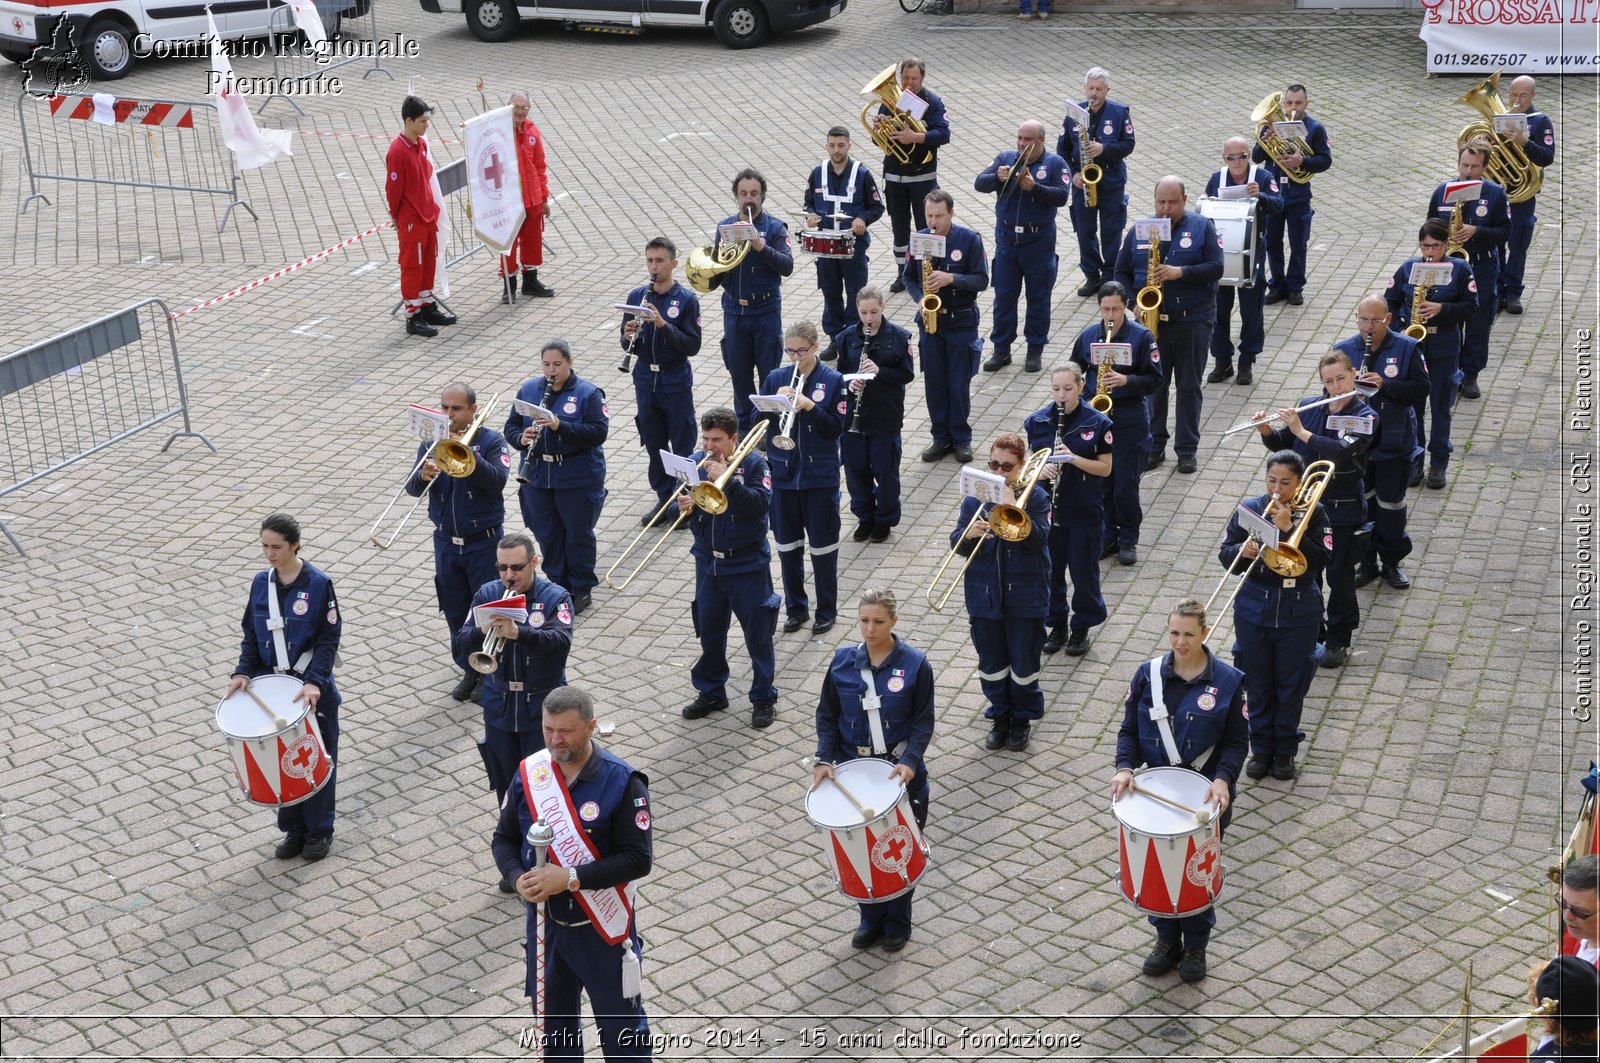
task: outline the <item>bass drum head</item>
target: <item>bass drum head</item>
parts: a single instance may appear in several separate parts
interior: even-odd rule
[[[272,736],[284,730],[242,689],[223,699],[214,711],[219,732],[228,737],[243,740],[256,740]],[[301,680],[287,675],[269,674],[251,678],[248,688],[291,726],[305,715],[308,710],[307,704],[293,701],[305,684]]]

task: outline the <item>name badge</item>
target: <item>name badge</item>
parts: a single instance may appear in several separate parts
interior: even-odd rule
[[[1331,415],[1326,419],[1326,424],[1329,431],[1336,434],[1349,433],[1359,435],[1371,435],[1374,428],[1374,418],[1370,416]]]

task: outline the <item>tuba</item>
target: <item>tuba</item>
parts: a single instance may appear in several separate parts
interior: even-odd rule
[[[925,123],[897,107],[899,97],[896,65],[892,64],[863,87],[859,95],[874,97],[876,102],[870,101],[860,111],[860,121],[878,148],[887,156],[892,157],[902,164],[925,163],[932,157],[931,151],[921,144],[902,144],[892,139],[895,132],[906,131],[925,133],[927,129]],[[876,124],[869,120],[869,112],[880,103],[888,113]]]
[[[1158,234],[1153,232],[1148,237],[1149,243],[1146,284],[1136,293],[1136,304],[1139,310],[1141,323],[1156,337],[1158,333],[1159,323],[1159,309],[1163,301],[1162,283],[1154,278],[1154,272],[1161,264]]]
[[[1510,204],[1521,203],[1533,198],[1542,186],[1543,170],[1531,162],[1523,148],[1508,138],[1493,131],[1493,116],[1510,113],[1498,95],[1499,74],[1498,70],[1455,101],[1471,107],[1484,116],[1484,120],[1472,122],[1463,128],[1458,138],[1458,151],[1473,139],[1486,140],[1492,147],[1484,175],[1503,186]]]
[[[1282,92],[1273,92],[1261,100],[1251,114],[1251,120],[1255,129],[1255,142],[1269,157],[1286,178],[1298,184],[1306,184],[1311,181],[1312,173],[1302,168],[1291,169],[1283,165],[1281,158],[1286,154],[1297,153],[1303,156],[1313,154],[1309,145],[1300,137],[1289,142],[1277,137],[1264,137],[1263,132],[1270,129],[1271,123],[1289,120],[1281,105]]]
[[[924,287],[924,294],[920,302],[923,328],[929,335],[937,333],[938,316],[942,308],[942,299],[935,293],[926,292],[926,286],[933,271],[931,256],[924,254],[922,262],[922,283]]]
[[[715,286],[713,282],[716,277],[737,267],[749,252],[750,244],[744,240],[734,245],[701,245],[691,251],[685,269],[685,275],[694,290],[702,294],[709,293]],[[748,208],[750,212],[749,222],[754,222],[754,209]]]

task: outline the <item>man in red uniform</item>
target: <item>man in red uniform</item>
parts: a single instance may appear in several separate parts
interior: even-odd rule
[[[550,212],[545,150],[541,132],[529,117],[530,97],[521,91],[512,94],[509,101],[512,107],[522,192],[526,217],[508,253],[500,258],[499,277],[514,276],[520,264],[523,296],[550,297],[556,292],[538,281],[537,270],[542,264],[542,238],[544,223]],[[510,288],[503,283],[502,302],[510,302]]]
[[[442,204],[434,195],[434,165],[425,137],[432,109],[416,96],[407,96],[402,105],[403,132],[392,143],[387,156],[388,179],[386,185],[389,210],[398,234],[402,292],[409,334],[431,337],[437,335],[439,326],[456,324],[457,317],[435,306],[432,290],[438,255],[438,223]]]

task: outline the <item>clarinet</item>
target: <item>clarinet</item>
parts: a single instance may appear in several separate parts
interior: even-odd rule
[[[515,478],[520,483],[528,483],[527,469],[535,448],[539,445],[542,435],[542,431],[524,450]],[[550,387],[550,378],[544,377],[544,388],[538,405],[543,407],[548,399]]]
[[[639,327],[631,338],[618,366],[618,370],[623,373],[630,373],[634,353],[645,323],[642,317],[639,321]],[[648,302],[648,295],[654,283],[654,278],[647,276],[647,282],[641,293],[641,300]]]
[[[1054,411],[1055,439],[1055,446],[1065,446],[1064,434],[1062,430],[1065,415],[1064,410],[1064,404],[1056,403]],[[1062,481],[1065,477],[1065,468],[1058,467],[1059,471],[1051,490],[1051,502],[1052,512],[1057,508],[1059,491]]]
[[[860,394],[856,398],[851,420],[847,432],[855,434],[861,434],[860,419],[866,393],[866,381]],[[875,334],[863,331],[863,344],[856,371],[861,371],[861,363],[869,359],[871,350],[874,345]]]

